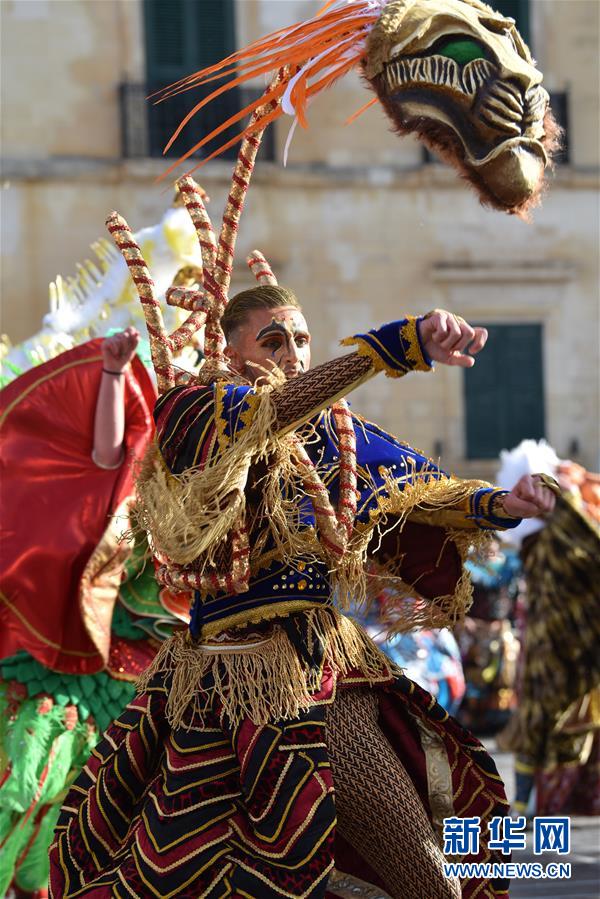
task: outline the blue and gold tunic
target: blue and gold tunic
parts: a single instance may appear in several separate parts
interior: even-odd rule
[[[424,455],[356,414],[351,414],[355,434],[359,499],[354,529],[373,531],[373,556],[382,562],[382,545],[387,546],[388,566],[394,562],[394,575],[427,598],[452,593],[462,574],[461,557],[447,535],[457,530],[492,530],[514,526],[519,522],[494,513],[494,498],[505,493],[481,482],[456,482]],[[222,631],[333,603],[329,565],[312,554],[292,560],[280,558],[272,542],[265,540],[258,555],[252,557],[252,573],[247,593],[196,594],[190,627],[192,635],[212,639]],[[155,412],[160,453],[169,470],[176,476],[192,468],[205,468],[251,424],[260,396],[252,386],[220,382],[208,386],[176,387],[159,399]],[[332,409],[324,408],[300,428],[308,455],[316,467],[335,507],[338,498],[340,451]],[[440,507],[415,506],[389,550],[390,540],[382,541],[382,521],[392,531],[395,505],[390,494],[401,491],[418,481],[435,486],[465,484],[459,499]],[[316,531],[317,523],[311,501],[299,491],[295,497],[300,525],[308,533]],[[262,472],[260,468],[248,476],[248,504],[259,506]],[[254,522],[254,537],[260,530],[260,522]]]

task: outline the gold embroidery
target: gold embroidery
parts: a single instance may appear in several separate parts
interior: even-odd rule
[[[417,317],[408,316],[407,320],[400,330],[401,339],[408,343],[408,347],[405,351],[407,361],[411,363],[414,371],[431,371],[431,366],[425,361],[418,336]]]
[[[361,356],[367,357],[371,360],[374,370],[378,372],[383,371],[387,377],[399,378],[414,370],[428,372],[432,370],[431,366],[426,362],[421,347],[418,336],[417,326],[418,318],[409,315],[400,329],[400,338],[409,346],[404,348],[406,363],[396,359],[390,351],[374,334],[370,334],[370,340],[364,338],[359,335],[342,339],[341,346],[356,346],[356,352]],[[385,360],[385,356],[389,357],[399,368],[393,368]],[[382,355],[377,351],[370,341],[377,343],[382,349]]]
[[[427,777],[428,795],[433,825],[442,846],[443,844],[443,834],[444,818],[454,816],[453,792],[450,767],[446,750],[442,739],[433,731],[428,728],[421,719],[415,719],[418,726],[421,743],[425,756]]]
[[[367,358],[371,361],[374,371],[379,372],[384,372],[388,375],[388,369],[383,361],[381,357],[370,343],[360,337],[356,338],[348,337],[339,342],[344,346],[355,346],[358,355]],[[407,372],[395,372],[389,368],[389,375],[392,377],[401,377]]]
[[[121,504],[111,517],[109,524],[89,559],[80,578],[78,598],[83,622],[91,641],[96,645],[105,665],[108,663],[111,637],[111,625],[114,608],[118,595],[124,563],[131,552],[131,546],[120,538],[125,530],[132,498],[128,497]]]

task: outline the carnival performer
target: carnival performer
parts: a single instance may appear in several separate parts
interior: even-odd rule
[[[554,502],[549,482],[528,476],[509,492],[448,477],[428,459],[351,412],[342,397],[379,371],[398,378],[414,370],[430,371],[432,361],[470,366],[486,335],[446,312],[404,319],[347,340],[357,351],[310,370],[310,335],[294,295],[278,285],[264,257],[255,251],[248,260],[260,287],[228,300],[237,230],[261,136],[268,124],[288,113],[304,128],[308,102],[343,75],[358,67],[400,133],[413,132],[469,179],[485,204],[523,217],[538,202],[557,134],[539,72],[513,24],[477,0],[330,0],[315,17],[274,33],[166,89],[162,99],[192,87],[215,87],[182,122],[173,140],[197,112],[226,91],[264,73],[273,78],[263,94],[188,149],[188,159],[250,113],[247,127],[207,157],[242,141],[218,240],[191,177],[178,182],[202,246],[204,297],[182,294],[182,301],[206,326],[206,364],[197,383],[178,387],[172,359],[178,336],[166,332],[148,268],[126,222],[114,212],[106,223],[130,268],[147,318],[160,397],[155,410],[157,441],[138,476],[137,514],[158,561],[157,578],[174,589],[195,589],[189,635],[168,640],[140,682],[136,698],[109,729],[65,800],[51,851],[51,894],[58,896],[305,897],[334,896],[339,881],[333,869],[402,899],[459,896],[489,899],[505,892],[505,883],[445,879],[440,838],[446,817],[479,817],[484,827],[473,861],[491,860],[485,823],[507,809],[502,783],[486,751],[426,693],[401,674],[344,611],[353,600],[364,607],[371,591],[396,590],[392,627],[445,626],[460,618],[470,601],[470,585],[462,564],[471,544],[525,516],[549,512]],[[404,605],[403,595],[421,599]]]
[[[433,361],[469,367],[487,335],[444,311],[399,321],[348,339],[358,351],[310,370],[310,332],[294,295],[284,288],[265,286],[243,292],[230,300],[222,319],[231,370],[209,384],[171,389],[157,403],[158,465],[148,463],[138,485],[141,513],[159,557],[169,558],[174,578],[191,559],[190,575],[203,571],[203,588],[196,593],[189,634],[167,642],[142,680],[137,697],[107,732],[65,801],[52,850],[51,894],[55,897],[143,895],[324,896],[333,865],[402,899],[461,895],[459,883],[444,877],[439,832],[443,817],[503,814],[507,806],[495,766],[482,747],[424,692],[400,673],[359,627],[331,604],[334,584],[341,604],[365,590],[365,558],[375,559],[383,576],[429,600],[411,611],[412,622],[450,621],[464,609],[469,594],[460,555],[482,530],[514,526],[521,516],[546,514],[553,506],[553,493],[535,477],[526,476],[511,493],[448,477],[423,456],[337,403],[335,399],[380,370],[396,378],[412,371],[430,371]],[[504,884],[466,882],[463,895],[498,896]],[[348,443],[356,445],[356,475],[347,469]],[[321,472],[327,488],[321,493],[312,472]],[[484,834],[478,859],[490,858]],[[236,539],[235,520],[248,541]],[[276,368],[279,384],[265,383]],[[249,562],[249,581],[243,584],[244,563]]]
[[[516,449],[502,452],[499,482],[508,487],[531,470],[542,470],[556,477],[562,489],[551,517],[524,522],[511,532],[510,540],[519,548],[523,563],[526,586],[517,710],[506,728],[498,737],[500,746],[515,752],[516,796],[514,806],[516,813],[596,815],[600,813],[600,534],[598,511],[597,475],[586,472],[580,465],[560,460],[553,448],[544,441],[524,440]]]
[[[466,683],[466,691],[458,716],[462,724],[479,735],[496,733],[505,726],[516,705],[516,683],[519,642],[515,620],[518,615],[524,586],[521,563],[515,548],[494,540],[487,549],[485,555],[478,555],[468,559],[466,564],[473,586],[473,603],[464,621],[455,630],[463,661]]]
[[[0,608],[0,894],[41,897],[47,895],[49,846],[62,800],[102,732],[134,696],[134,682],[153,657],[162,640],[186,619],[185,601],[158,588],[142,545],[132,548],[118,540],[126,525],[132,490],[131,462],[140,457],[153,433],[151,411],[156,395],[150,376],[136,354],[140,334],[131,327],[108,338],[85,343],[20,376],[1,393],[2,470],[4,486],[2,590]]]

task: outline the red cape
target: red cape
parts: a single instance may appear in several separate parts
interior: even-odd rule
[[[153,432],[152,411],[156,396],[153,384],[141,361],[136,356],[127,372],[125,391],[126,436],[126,461],[117,470],[102,470],[91,459],[96,401],[101,377],[101,338],[77,347],[25,373],[0,392],[0,470],[2,493],[0,584],[0,658],[25,650],[47,667],[64,672],[83,674],[94,673],[105,667],[106,653],[91,633],[89,609],[84,611],[81,602],[81,582],[86,566],[109,525],[111,515],[133,492],[132,460],[141,457]],[[107,606],[110,602],[105,583],[101,601]],[[99,614],[99,620],[111,622],[106,609]]]

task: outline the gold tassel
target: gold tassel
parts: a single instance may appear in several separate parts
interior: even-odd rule
[[[246,507],[245,490],[249,468],[252,463],[268,457],[272,444],[272,431],[275,418],[275,410],[266,389],[255,394],[256,402],[251,423],[237,435],[234,444],[223,449],[206,467],[189,469],[177,477],[168,471],[156,443],[148,452],[137,478],[137,513],[139,525],[150,533],[155,554],[179,565],[186,565],[201,559],[201,567],[216,566],[216,552],[234,528],[244,528]]]
[[[392,519],[389,530],[401,532],[409,517],[446,508],[454,508],[478,489],[489,486],[485,481],[459,480],[449,477],[435,477],[426,469],[416,472],[416,464],[410,466],[408,458],[406,474],[400,479],[384,473],[384,484],[377,499],[377,505],[370,513],[370,522],[356,530],[349,551],[336,572],[332,572],[338,603],[343,610],[359,606],[370,607],[375,596],[385,587],[393,589],[397,600],[418,595],[418,585],[405,584],[399,577],[381,571],[374,576],[367,575],[367,550],[376,526],[385,532],[388,519]],[[453,594],[438,597],[417,603],[396,605],[385,625],[391,635],[419,627],[440,627],[451,626],[461,619],[471,605],[472,587],[468,572],[464,570]],[[493,537],[493,533],[476,529],[465,531],[447,528],[447,539],[453,541],[463,563],[472,548],[483,549]]]
[[[264,639],[255,639],[229,649],[226,644],[201,644],[190,637],[188,633],[180,633],[165,641],[153,662],[138,681],[138,691],[143,692],[157,673],[172,677],[166,709],[166,717],[172,727],[191,727],[218,701],[234,727],[247,717],[258,725],[282,719],[293,719],[314,704],[312,697],[321,687],[321,672],[307,667],[300,659],[296,649],[281,626],[276,624]],[[371,683],[388,680],[391,673],[399,671],[358,624],[332,609],[317,608],[307,612],[309,646],[320,640],[324,646],[324,663],[337,674],[357,670]],[[210,693],[200,691],[201,680],[210,671],[215,684]]]

